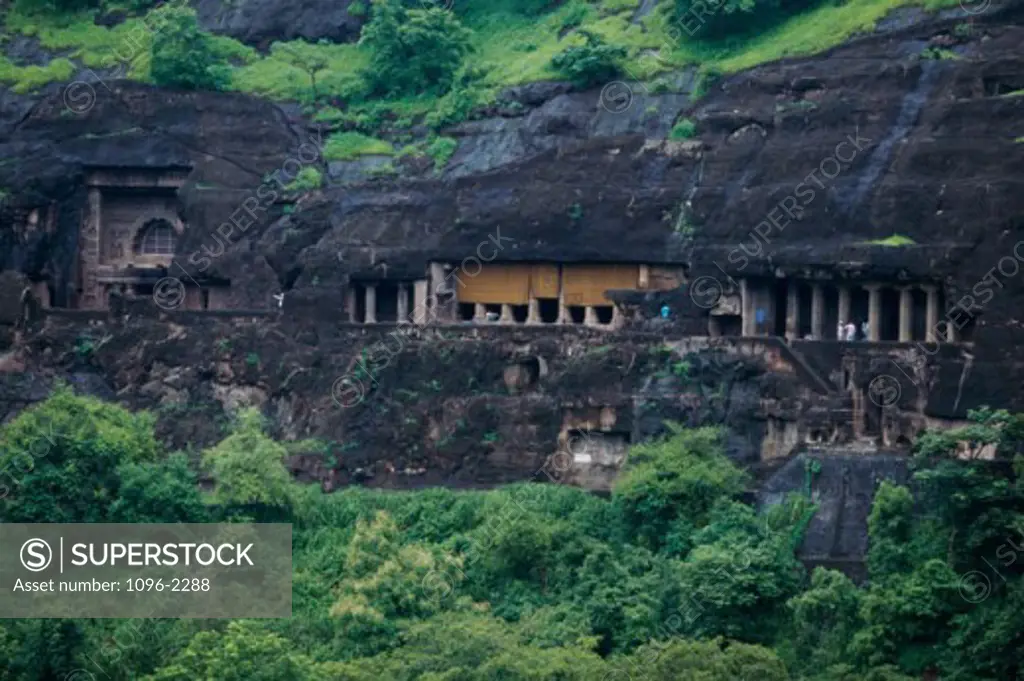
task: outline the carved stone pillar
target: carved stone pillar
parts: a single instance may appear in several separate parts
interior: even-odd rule
[[[811,327],[813,336],[816,340],[820,340],[824,338],[824,291],[822,284],[818,283],[813,283],[812,288]]]
[[[352,323],[356,322],[357,303],[355,291],[352,285],[350,284],[346,287],[345,303],[348,322]]]
[[[440,287],[447,286],[454,282],[454,276],[451,282],[445,282],[444,266],[440,263],[430,263],[428,270],[428,293],[426,297],[427,321],[437,321],[439,308],[438,299],[438,291]]]
[[[429,292],[429,285],[427,280],[417,280],[413,286],[413,309],[412,313],[413,323],[421,325],[426,324],[428,319],[428,310],[427,303]]]
[[[785,333],[788,340],[793,340],[799,337],[799,293],[798,282],[793,279],[787,280],[786,325]]]
[[[480,303],[474,303],[474,316],[473,318],[474,322],[481,323],[486,321],[486,308],[484,304]]]
[[[106,298],[97,281],[97,272],[100,262],[100,245],[102,225],[101,212],[101,190],[97,187],[90,187],[88,193],[88,206],[80,238],[79,260],[81,271],[82,293],[81,307],[85,309],[101,309],[106,307],[107,303]]]
[[[501,312],[500,321],[503,323],[510,324],[515,322],[514,315],[513,316],[512,306],[508,304],[502,304],[501,308]]]
[[[937,333],[938,321],[938,291],[936,286],[927,285],[922,287],[926,293],[926,342],[938,342],[939,340]]]
[[[877,343],[880,339],[881,309],[881,286],[877,284],[865,285],[865,287],[869,294],[869,315],[868,319],[869,333],[869,340]]]
[[[584,321],[585,325],[590,326],[599,326],[599,320],[597,315],[596,310],[593,306],[585,306],[585,314]]]
[[[560,292],[559,297],[559,307],[557,323],[560,324],[567,324],[572,323],[572,319],[568,309],[565,303],[564,292]]]
[[[753,309],[753,298],[749,283],[747,279],[740,279],[740,285],[741,307],[741,335],[747,337],[755,335],[755,321]]]
[[[376,305],[376,285],[371,284],[367,284],[365,290],[365,323],[370,324],[377,323],[377,318],[376,314],[377,310]]]
[[[398,286],[397,311],[397,323],[405,323],[409,321],[408,298],[408,288],[406,283],[399,283]]]
[[[912,324],[913,302],[912,291],[910,287],[904,287],[900,289],[899,306],[899,342],[910,342],[912,339]]]
[[[537,299],[531,296],[528,302],[528,309],[527,324],[539,324],[542,322],[539,308],[539,303]]]
[[[851,321],[852,309],[851,292],[849,286],[840,285],[838,288],[838,321],[844,324]],[[842,340],[842,338],[837,338],[837,340]]]

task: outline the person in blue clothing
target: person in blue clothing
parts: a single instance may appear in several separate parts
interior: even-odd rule
[[[661,307],[660,314],[662,319],[668,319],[670,315],[670,307],[666,304]]]
[[[755,317],[757,330],[759,334],[764,332],[764,327],[766,319],[766,312],[764,308],[757,308]]]

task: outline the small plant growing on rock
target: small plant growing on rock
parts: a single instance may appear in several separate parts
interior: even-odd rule
[[[306,166],[299,171],[294,180],[285,187],[286,190],[292,192],[308,192],[318,190],[322,185],[322,175],[319,170],[311,166]]]
[[[442,171],[455,152],[458,146],[458,141],[450,137],[436,137],[426,146],[426,154],[434,160],[434,168],[436,172]]]
[[[75,346],[75,351],[80,359],[88,359],[93,353],[95,349],[95,345],[91,338],[84,337],[79,337]]]
[[[598,35],[588,31],[580,30],[579,34],[584,38],[584,44],[572,46],[555,56],[551,62],[551,66],[555,71],[578,87],[587,88],[612,80],[620,73],[619,62],[627,55],[626,48],[609,45]]]
[[[696,136],[696,125],[690,118],[684,118],[676,123],[673,127],[670,133],[670,139],[679,140],[691,139]]]
[[[583,218],[584,212],[582,207],[579,203],[575,203],[570,206],[567,212],[570,219],[573,223],[577,223]]]
[[[691,98],[695,100],[701,98],[707,94],[714,83],[720,78],[721,74],[719,70],[713,67],[702,67],[698,72],[692,91]]]

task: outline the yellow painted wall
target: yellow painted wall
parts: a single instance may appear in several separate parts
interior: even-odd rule
[[[611,301],[604,297],[604,291],[612,289],[637,289],[639,280],[639,265],[612,265],[564,265],[562,271],[562,288],[566,305],[579,306],[610,305]]]
[[[457,297],[460,303],[502,304],[527,305],[529,300],[531,266],[514,264],[485,264],[475,277],[461,271],[457,276],[459,280]]]

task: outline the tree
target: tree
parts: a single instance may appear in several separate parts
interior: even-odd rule
[[[693,528],[700,528],[706,524],[711,510],[719,500],[737,497],[744,490],[747,476],[724,455],[721,431],[711,428],[689,429],[673,426],[671,436],[658,441],[637,445],[631,449],[623,471],[615,485],[613,497],[622,510],[631,532],[655,549],[662,546],[671,526],[678,520]]]
[[[195,11],[189,7],[175,4],[167,4],[153,11],[152,18],[158,28],[154,31],[151,46],[150,73],[154,84],[164,87],[191,90],[221,90],[226,88],[230,80],[230,72],[226,61],[218,54],[210,35],[200,30]]]
[[[287,43],[275,42],[271,47],[271,54],[302,70],[308,75],[310,82],[311,102],[315,104],[320,98],[317,81],[319,74],[329,67],[329,61],[322,47],[326,40],[316,44],[300,40]]]
[[[687,679],[714,681],[739,680],[774,681],[789,681],[790,677],[783,663],[772,650],[759,646],[716,639],[708,641],[695,641],[675,639],[666,644],[654,644],[639,650],[622,664],[627,671],[631,668],[643,671],[641,675],[653,681],[673,681]],[[622,674],[621,679],[632,677]],[[621,678],[612,675],[607,678]]]
[[[399,0],[374,0],[372,20],[362,28],[360,43],[370,50],[370,64],[364,75],[375,92],[386,95],[409,94],[447,91],[464,58],[471,50],[470,40],[472,33],[449,11],[441,8],[405,9]]]
[[[713,511],[707,527],[693,535],[694,547],[682,564],[680,572],[681,591],[690,600],[694,613],[687,629],[691,633],[701,637],[722,636],[747,641],[770,642],[782,619],[782,605],[799,590],[803,576],[803,569],[796,557],[789,530],[768,532],[763,531],[755,513],[750,507],[732,501],[723,501]]]
[[[131,479],[144,474],[159,477],[158,446],[153,433],[154,418],[148,413],[134,414],[120,407],[89,397],[76,396],[67,386],[59,386],[46,401],[25,411],[0,429],[0,518],[3,522],[54,523],[110,522],[118,508],[124,513],[137,502],[141,505],[130,512],[135,517],[143,518],[149,503],[133,494],[130,500],[121,499],[125,474]],[[144,497],[147,490],[136,490]]]
[[[151,676],[145,677],[145,681],[195,681],[199,679],[216,679],[222,681],[318,681],[324,677],[314,662],[296,650],[290,642],[271,632],[258,623],[234,621],[228,624],[225,631],[204,631],[195,635],[188,645]]]
[[[132,463],[122,464],[118,471],[121,481],[118,497],[111,506],[109,522],[126,523],[192,523],[209,522],[208,511],[203,502],[195,474],[189,467],[187,456],[179,453],[162,462],[141,464]]]
[[[621,73],[619,63],[627,55],[624,47],[608,45],[598,34],[583,30],[577,31],[584,39],[584,43],[567,48],[552,59],[551,65],[554,70],[577,86],[583,88],[595,86],[612,80]]]
[[[222,505],[240,507],[244,509],[261,510],[291,507],[294,483],[283,462],[287,452],[286,448],[263,434],[263,420],[258,410],[250,408],[238,413],[233,432],[221,442],[203,453],[203,462],[212,475],[214,481],[213,500]]]
[[[812,674],[849,660],[847,648],[852,636],[862,625],[859,615],[862,593],[850,579],[840,572],[819,567],[812,572],[810,588],[787,601],[787,608],[791,617],[791,626],[783,641],[792,653],[792,668],[804,670]]]

